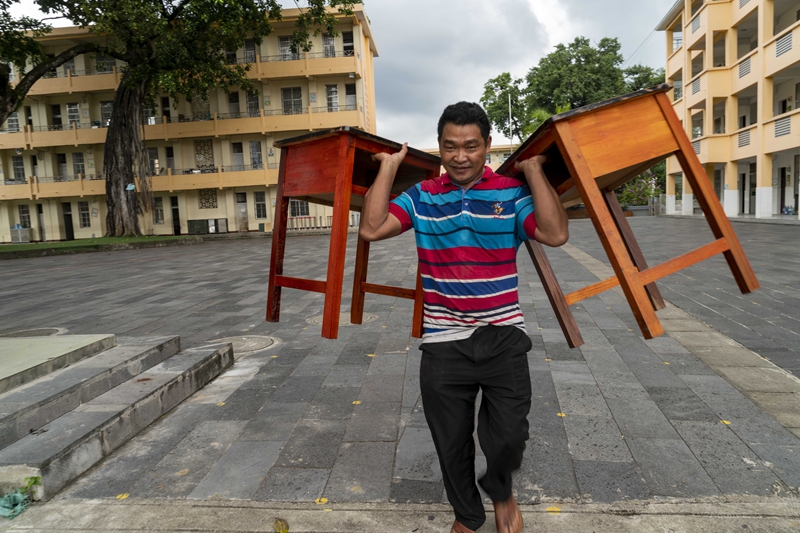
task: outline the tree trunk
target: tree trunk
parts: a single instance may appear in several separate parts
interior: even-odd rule
[[[140,81],[132,84],[128,81],[129,70],[123,76],[116,93],[104,149],[103,175],[106,180],[106,199],[108,211],[106,222],[106,236],[142,236],[138,216],[149,209],[152,199],[149,180],[149,167],[146,150],[141,135],[141,125],[142,107],[147,81]]]

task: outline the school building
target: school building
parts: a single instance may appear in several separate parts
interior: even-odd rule
[[[142,133],[148,155],[156,208],[140,217],[144,234],[171,235],[216,232],[269,231],[272,227],[280,150],[274,147],[274,142],[322,129],[349,126],[376,133],[375,97],[373,59],[379,55],[365,11],[357,4],[352,16],[338,15],[337,35],[312,35],[313,51],[292,53],[290,41],[298,9],[285,9],[282,22],[273,22],[274,32],[259,44],[247,39],[242,49],[226,51],[229,63],[250,64],[248,76],[256,86],[254,92],[216,90],[204,101],[174,100],[165,95],[158,97],[154,108],[144,110]],[[105,140],[115,92],[125,65],[116,59],[87,53],[63,65],[35,83],[20,108],[0,128],[0,243],[27,237],[34,241],[65,240],[103,236],[106,222],[105,180],[102,174]],[[328,207],[291,200],[289,228],[328,227],[331,213]],[[47,54],[58,54],[82,40],[98,39],[82,28],[57,28],[40,39]],[[12,82],[21,78],[20,73],[12,71]]]

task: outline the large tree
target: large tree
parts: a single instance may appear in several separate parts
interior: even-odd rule
[[[595,45],[587,38],[578,36],[572,43],[559,45],[530,69],[524,79],[514,79],[508,72],[486,81],[481,101],[495,129],[508,137],[511,132],[517,137],[524,138],[531,134],[552,114],[590,104],[664,82],[664,70],[638,65],[623,69],[624,59],[620,52],[620,42],[615,38],[605,38]],[[512,129],[509,131],[509,94],[512,100],[511,119]]]
[[[90,43],[80,43],[52,57],[45,54],[40,43],[37,39],[50,32],[52,28],[44,21],[25,16],[15,17],[10,14],[9,9],[20,0],[0,0],[0,124],[19,108],[30,89],[40,78],[78,55],[98,50],[96,46]],[[20,75],[20,79],[11,81],[10,77],[12,64]],[[27,64],[33,65],[26,73]]]
[[[280,0],[73,0],[36,0],[43,12],[61,16],[99,36],[107,37],[106,54],[126,63],[121,81],[116,93],[104,150],[103,174],[106,180],[107,236],[140,235],[138,215],[150,208],[149,171],[145,147],[141,137],[142,110],[160,94],[167,94],[174,99],[206,99],[210,91],[218,87],[226,91],[233,86],[252,91],[253,86],[247,77],[248,65],[229,65],[224,51],[242,47],[247,37],[259,42],[272,31],[271,21],[281,20]],[[293,35],[293,47],[305,50],[311,49],[310,34],[324,30],[335,35],[336,15],[329,7],[348,14],[359,0],[309,0],[298,17]]]

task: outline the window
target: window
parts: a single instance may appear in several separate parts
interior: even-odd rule
[[[71,127],[73,123],[79,128],[80,118],[80,111],[78,103],[66,103],[67,109],[68,122]]]
[[[73,169],[73,175],[76,176],[81,175],[82,177],[85,173],[84,158],[84,154],[81,152],[77,152],[72,154]]]
[[[279,52],[281,61],[296,60],[300,60],[299,52],[292,52],[292,44],[290,36],[279,36]]]
[[[25,176],[24,161],[22,156],[12,156],[12,162],[14,181],[25,181]]]
[[[166,149],[166,160],[167,166],[174,174],[175,168],[174,151],[173,147],[169,146]]]
[[[103,126],[109,126],[112,115],[113,107],[113,101],[100,101],[101,121]]]
[[[174,172],[175,172],[175,151],[171,146],[167,146],[167,168]]]
[[[217,193],[216,189],[199,189],[199,209],[216,209],[218,206],[217,197]]]
[[[309,216],[309,207],[308,202],[300,200],[290,199],[290,216],[293,217]]]
[[[236,50],[232,50],[228,49],[230,50],[226,50],[226,60],[228,64],[235,64],[237,63]]]
[[[326,85],[326,92],[327,112],[338,112],[338,85]]]
[[[240,109],[239,104],[239,92],[232,92],[228,94],[228,100],[229,114],[231,118],[239,118]]]
[[[75,62],[74,57],[64,63],[63,66],[64,77],[72,76],[76,75]]]
[[[112,57],[100,54],[95,56],[95,66],[97,73],[112,73],[116,64],[116,60]]]
[[[251,39],[246,39],[244,45],[244,61],[248,63],[254,63],[256,60],[256,50],[255,41]]]
[[[156,123],[155,112],[153,108],[144,108],[143,111],[143,123],[146,125],[155,125]]]
[[[345,84],[346,104],[346,110],[351,111],[356,110],[357,108],[356,88],[355,84]]]
[[[252,169],[263,169],[263,156],[261,148],[261,141],[250,141],[249,145],[250,151],[251,163]]]
[[[243,142],[231,142],[232,160],[232,171],[244,171],[244,163]]]
[[[164,224],[164,216],[163,197],[154,197],[153,223],[156,225]]]
[[[89,203],[84,201],[78,201],[79,215],[79,222],[80,228],[91,228],[91,223],[89,207]]]
[[[283,111],[285,115],[302,114],[303,110],[302,93],[300,87],[294,87],[292,88],[283,88],[282,93]]]
[[[491,154],[487,152],[486,159],[486,164],[491,164]]]
[[[255,191],[255,215],[256,219],[266,219],[267,217],[266,203],[265,192],[261,191]]]
[[[349,32],[342,32],[343,46],[344,56],[354,56],[354,49],[353,32],[351,31]]]
[[[323,42],[323,54],[325,58],[335,57],[335,44],[334,37],[328,34],[323,34],[322,38]]]
[[[66,154],[56,154],[57,172],[57,178],[64,179],[68,178],[67,165],[67,159]]]
[[[20,132],[19,124],[19,120],[18,111],[10,114],[7,120],[7,130],[10,132]]]
[[[153,176],[158,175],[160,172],[158,151],[158,147],[148,147],[147,150],[149,166],[150,175]]]
[[[31,226],[30,214],[29,205],[25,204],[23,205],[19,205],[18,208],[20,224],[23,228],[30,228]]]
[[[259,108],[259,92],[248,92],[246,95],[246,100],[247,112],[249,117],[260,117]]]

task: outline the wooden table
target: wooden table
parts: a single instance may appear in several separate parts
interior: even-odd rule
[[[664,333],[655,311],[665,305],[655,282],[721,252],[724,256],[742,293],[748,293],[759,288],[759,283],[724,212],[711,183],[666,95],[670,85],[661,85],[550,117],[498,170],[498,174],[517,176],[514,162],[545,153],[549,158],[543,169],[565,206],[584,203],[613,268],[615,276],[566,295],[562,291],[541,246],[532,240],[526,243],[569,344],[573,347],[583,343],[569,306],[620,285],[645,338],[654,338]],[[614,190],[671,155],[676,156],[716,239],[692,251],[653,267],[648,265],[615,195]]]
[[[321,293],[325,294],[322,329],[322,337],[336,339],[338,333],[347,239],[349,211],[361,211],[364,196],[376,177],[380,165],[370,157],[379,152],[396,153],[403,145],[348,127],[342,127],[275,142],[281,151],[270,265],[266,321],[279,322],[282,287]],[[322,281],[305,279],[283,275],[287,222],[290,197],[334,207],[326,279]],[[359,237],[355,262],[355,273],[352,292],[351,323],[362,324],[365,292],[411,299],[415,300],[412,336],[421,337],[423,309],[421,279],[418,271],[416,287],[412,289],[367,283],[369,243]],[[437,177],[440,173],[440,158],[409,147],[405,161],[400,165],[391,193],[394,197],[420,181]]]

